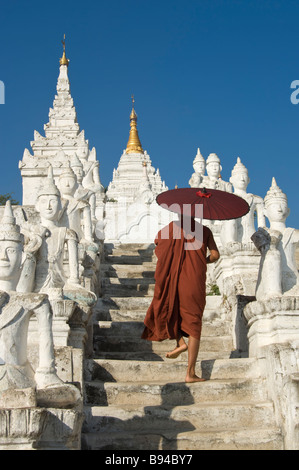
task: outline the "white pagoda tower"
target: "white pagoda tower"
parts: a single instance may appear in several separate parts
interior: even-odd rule
[[[142,147],[139,137],[137,127],[137,115],[134,108],[134,98],[132,98],[133,107],[130,116],[130,132],[127,146],[122,155],[119,161],[118,167],[113,172],[113,178],[108,187],[106,195],[105,216],[105,241],[131,243],[141,242],[142,243],[153,243],[155,235],[160,228],[168,223],[169,215],[166,211],[160,208],[156,202],[156,196],[160,193],[167,190],[165,183],[161,178],[159,170],[154,168],[149,155]]]
[[[81,176],[83,187],[87,188],[96,194],[96,206],[102,210],[104,191],[99,175],[99,162],[97,161],[95,148],[89,149],[89,144],[85,137],[84,130],[80,131],[75,108],[70,91],[70,84],[68,76],[68,69],[69,61],[66,56],[65,49],[65,40],[63,40],[63,55],[60,61],[60,67],[57,85],[57,92],[52,107],[49,111],[49,122],[44,125],[45,136],[34,130],[34,139],[31,144],[33,156],[26,147],[22,160],[18,163],[21,171],[23,186],[23,205],[35,205],[36,195],[43,179],[47,177],[49,164],[52,165],[55,181],[57,185],[59,175],[70,165],[76,174]]]

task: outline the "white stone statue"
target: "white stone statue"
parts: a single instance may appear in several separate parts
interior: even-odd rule
[[[77,233],[80,242],[85,242],[83,241],[92,242],[93,240],[93,230],[91,216],[91,210],[89,202],[84,198],[88,198],[88,191],[78,191],[77,177],[71,167],[67,167],[62,173],[59,178],[59,188],[62,196],[63,214],[62,218],[60,220],[60,225],[65,226],[73,230]]]
[[[265,227],[264,206],[264,202],[262,197],[247,192],[247,187],[250,181],[248,174],[248,170],[238,157],[235,165],[232,171],[230,179],[230,183],[232,183],[234,190],[234,194],[246,200],[250,208],[249,212],[243,218],[229,220],[224,222],[221,231],[221,241],[223,246],[235,243],[250,244],[251,237],[256,230],[255,225],[255,215],[257,219],[257,227]]]
[[[287,197],[277,185],[275,178],[273,178],[271,186],[264,199],[265,207],[265,214],[269,220],[271,228],[261,227],[251,237],[254,243],[261,253],[261,259],[260,263],[256,294],[257,300],[265,300],[274,296],[291,295],[299,295],[298,271],[295,258],[295,251],[299,244],[299,230],[286,227],[286,219],[289,215],[289,211]]]
[[[201,184],[202,187],[221,190],[223,191],[232,192],[232,185],[230,182],[226,182],[222,180],[221,175],[222,166],[221,166],[219,157],[215,153],[211,153],[206,160],[206,164],[207,176],[203,176]]]
[[[279,249],[279,245],[283,236],[279,231],[273,230],[268,231],[260,227],[257,232],[252,235],[252,239],[255,245],[261,253],[261,257],[258,278],[256,288],[256,300],[266,300],[274,297],[278,297],[282,295],[282,271],[281,254]]]
[[[39,212],[41,221],[40,225],[22,225],[22,229],[32,244],[32,240],[38,239],[41,242],[36,244],[35,256],[36,258],[36,266],[32,262],[31,273],[28,272],[28,280],[33,277],[33,288],[34,292],[48,293],[51,297],[67,286],[69,286],[74,289],[80,287],[79,276],[78,247],[78,240],[76,232],[66,227],[59,226],[59,221],[62,209],[60,193],[57,187],[54,183],[52,169],[50,164],[48,174],[39,190],[35,208]],[[68,264],[68,272],[65,272],[64,258],[65,254],[65,245],[67,246]],[[21,289],[26,290],[26,286]]]
[[[64,383],[57,377],[54,361],[54,351],[52,329],[52,314],[47,296],[43,294],[17,292],[17,285],[20,280],[22,256],[23,238],[17,225],[9,201],[7,201],[4,214],[0,228],[0,392],[9,389],[20,389],[34,387],[43,388],[60,385]],[[33,314],[37,319],[39,338],[39,366],[35,373],[28,362],[27,353],[27,343],[29,320]]]
[[[191,177],[189,181],[190,188],[191,187],[200,187],[203,179],[204,173],[205,175],[206,164],[205,160],[201,153],[199,148],[198,148],[196,156],[193,162],[193,166],[194,172]]]
[[[92,178],[89,178],[90,187],[83,186],[84,173],[83,166],[80,160],[75,153],[70,160],[70,165],[73,171],[76,176],[77,182],[76,194],[75,198],[88,201],[90,205],[92,223],[95,224],[97,220],[96,217],[96,195],[97,189],[92,182]],[[100,194],[102,194],[102,185],[101,185]]]
[[[292,293],[299,293],[298,271],[295,256],[296,249],[299,245],[299,230],[294,228],[286,227],[286,220],[290,212],[287,197],[277,185],[275,178],[273,177],[271,186],[264,199],[265,209],[265,214],[270,223],[270,230],[277,230],[282,234],[282,238],[279,244],[279,249],[281,254],[282,272],[282,289],[283,293],[291,294]]]

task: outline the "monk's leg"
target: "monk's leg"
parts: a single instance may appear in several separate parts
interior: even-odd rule
[[[199,340],[191,336],[189,336],[188,347],[188,363],[187,374],[185,380],[186,383],[199,382],[203,381],[206,379],[199,378],[195,373],[195,368],[199,350],[199,346],[200,342]]]
[[[177,340],[177,344],[176,348],[173,351],[166,353],[166,357],[169,358],[173,358],[171,359],[177,358],[180,354],[188,349],[188,347],[183,337],[181,337]]]

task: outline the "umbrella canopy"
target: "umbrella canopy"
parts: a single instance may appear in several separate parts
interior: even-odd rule
[[[196,212],[196,206],[202,205],[203,212],[202,218],[210,220],[226,220],[235,219],[244,216],[249,212],[249,205],[244,199],[234,194],[219,190],[202,188],[180,188],[163,192],[158,195],[156,199],[157,203],[169,211],[188,216],[199,217],[198,212]]]

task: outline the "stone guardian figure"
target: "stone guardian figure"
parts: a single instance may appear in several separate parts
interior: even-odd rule
[[[58,189],[54,183],[52,169],[50,164],[48,177],[39,190],[36,203],[36,209],[40,215],[41,222],[40,227],[36,225],[29,227],[28,238],[42,237],[41,245],[36,252],[36,264],[34,276],[34,291],[48,294],[51,296],[54,292],[67,286],[80,287],[79,276],[78,247],[78,238],[76,232],[66,227],[59,226],[59,221],[62,207],[60,193]],[[65,248],[67,244],[68,266],[68,272],[64,271],[66,267],[64,262]]]
[[[20,228],[16,225],[11,206],[9,201],[7,201],[4,214],[0,228],[0,392],[9,389],[20,389],[33,387],[44,388],[64,383],[57,377],[54,362],[54,351],[52,331],[52,314],[47,295],[38,293],[27,293],[17,292],[18,283],[21,279],[21,271],[23,238],[20,232]],[[27,353],[27,341],[29,321],[32,315],[36,315],[39,335],[39,366],[35,373],[28,362]]]
[[[189,186],[192,187],[201,187],[201,183],[203,179],[204,173],[205,175],[206,164],[205,160],[201,153],[199,148],[198,148],[196,156],[193,162],[193,166],[194,172],[191,177],[189,181]]]
[[[273,178],[271,186],[264,199],[265,209],[265,214],[270,223],[270,229],[279,231],[282,235],[281,241],[278,246],[281,254],[282,272],[282,289],[283,293],[290,295],[292,294],[299,295],[299,279],[295,256],[296,249],[299,245],[299,230],[291,227],[286,227],[286,220],[290,212],[287,197],[277,185],[275,178]]]
[[[250,208],[249,212],[242,218],[225,221],[223,224],[221,232],[221,239],[223,247],[228,244],[232,245],[241,244],[245,245],[251,242],[251,236],[256,232],[255,223],[255,216],[256,218],[258,227],[265,227],[264,202],[262,197],[247,192],[247,187],[250,181],[248,174],[248,170],[238,157],[235,165],[231,173],[230,182],[233,186],[234,190],[234,194],[241,197],[246,200]]]

